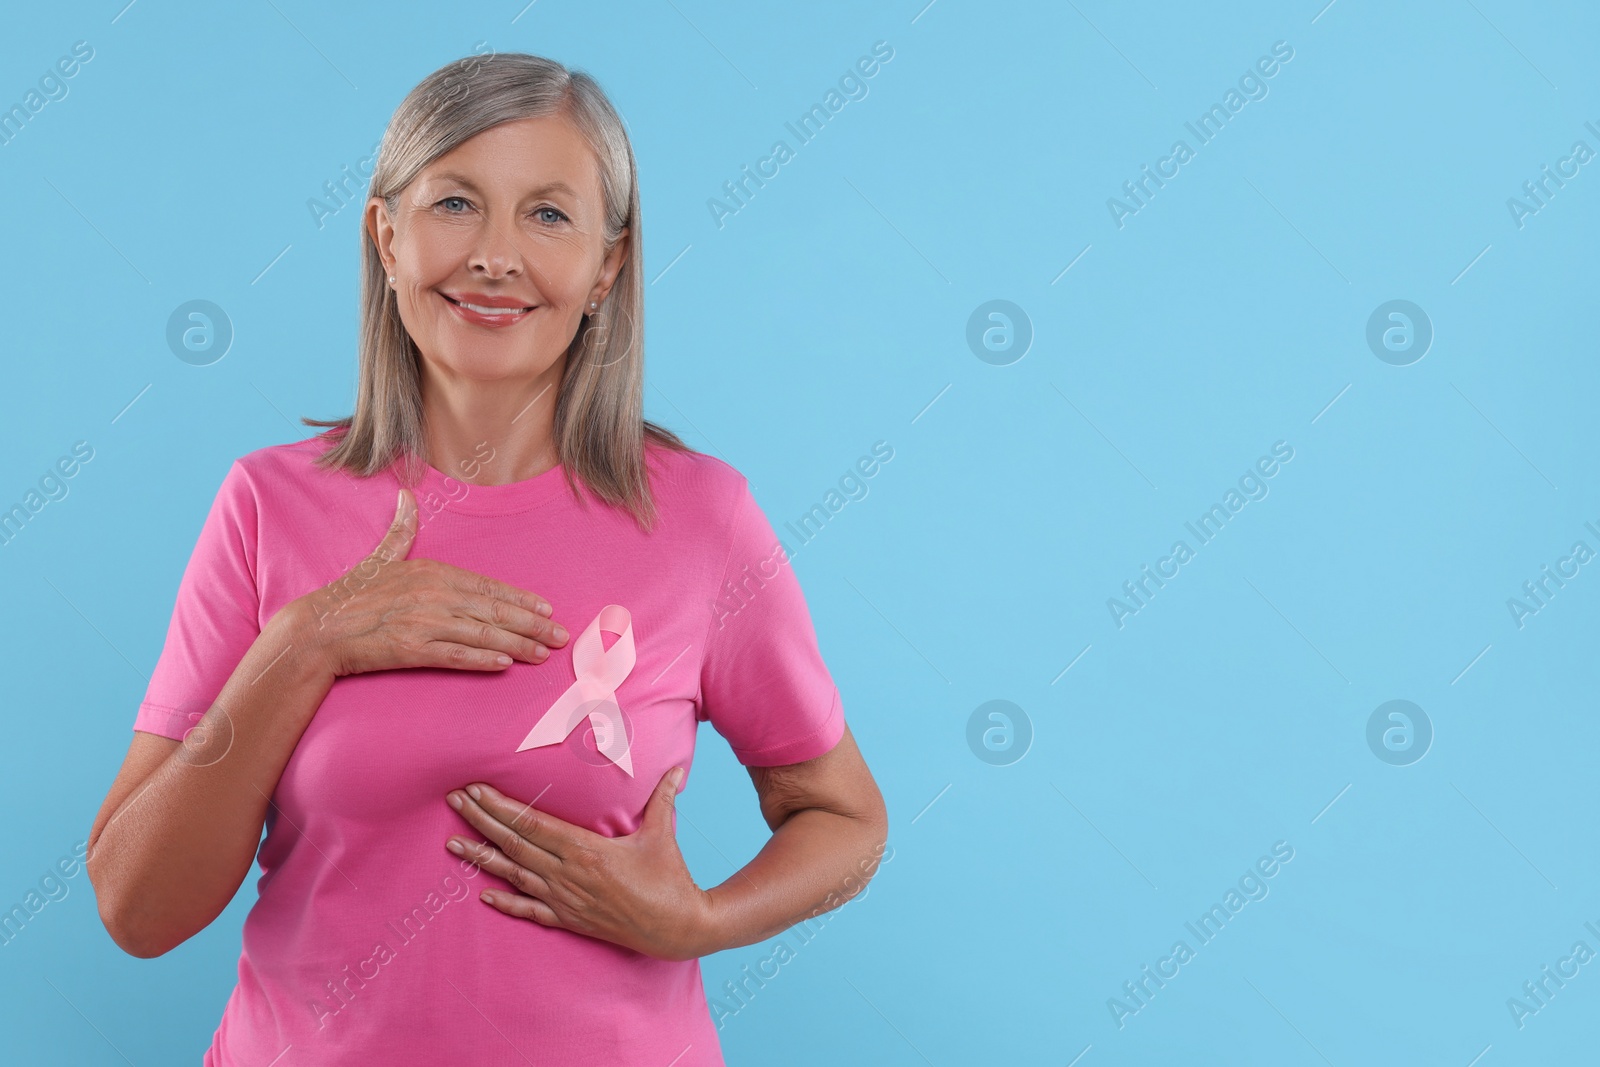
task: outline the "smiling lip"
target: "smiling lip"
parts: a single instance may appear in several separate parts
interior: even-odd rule
[[[454,296],[440,292],[441,295],[459,316],[474,324],[495,327],[503,327],[522,321],[537,306],[523,304],[517,298],[476,293],[461,293]]]

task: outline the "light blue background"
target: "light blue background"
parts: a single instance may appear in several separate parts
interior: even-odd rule
[[[811,3],[772,8],[698,0],[625,4],[325,5],[289,0],[229,5],[114,1],[12,9],[0,47],[0,105],[10,106],[79,39],[95,56],[0,154],[7,323],[0,504],[16,502],[79,439],[96,455],[0,554],[10,728],[0,775],[0,906],[10,907],[85,834],[123,755],[183,567],[215,490],[234,456],[310,434],[297,419],[347,414],[353,392],[357,208],[316,226],[305,202],[372,150],[393,108],[422,75],[478,46],[543,53],[596,75],[627,119],[642,173],[650,415],[747,473],[775,527],[806,512],[879,439],[895,456],[794,560],[852,727],[889,803],[893,854],[865,897],[847,905],[721,1030],[730,1064],[1537,1064],[1592,1057],[1600,964],[1589,964],[1519,1030],[1505,1002],[1600,924],[1594,705],[1600,564],[1589,565],[1519,629],[1505,602],[1580,539],[1600,550],[1593,308],[1600,173],[1588,165],[1519,229],[1505,203],[1600,123],[1596,10],[1575,2],[1113,4]],[[0,952],[0,1013],[12,1062],[197,1064],[230,993],[253,874],[223,918],[163,959],[136,961],[111,944],[81,873]],[[722,882],[766,837],[745,773],[708,729],[679,830],[700,884]],[[1120,630],[1105,604],[1281,439],[1295,458]],[[1296,851],[1255,900],[1119,1030],[1106,1002],[1156,960],[1278,840]],[[717,228],[706,202],[770,145],[880,39],[895,56],[738,214]],[[191,298],[216,301],[237,330],[227,357],[205,368],[178,361],[163,338],[168,314]],[[1364,341],[1368,315],[1392,298],[1418,303],[1436,331],[1430,352],[1408,367],[1381,362]],[[1423,707],[1437,735],[1423,760],[1393,767],[1367,747],[1367,717],[1391,698]],[[1006,367],[978,359],[965,340],[969,315],[993,298],[1016,302],[1032,322],[1032,349]],[[993,767],[967,747],[968,716],[993,698],[1016,702],[1034,731],[1023,759]],[[1183,130],[1279,40],[1295,54],[1208,146]],[[1105,202],[1182,136],[1197,155],[1120,229]],[[770,941],[704,960],[709,993],[770,952]]]

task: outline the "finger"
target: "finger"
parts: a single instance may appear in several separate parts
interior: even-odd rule
[[[452,587],[471,595],[492,597],[506,601],[518,607],[546,616],[552,614],[552,607],[543,597],[480,573],[463,569],[449,564],[442,564],[445,578]]]
[[[663,775],[648,801],[640,828],[670,836],[674,834],[673,814],[675,806],[675,799],[685,773],[682,767],[674,766]]]
[[[545,877],[512,861],[502,852],[486,843],[457,838],[452,838],[446,847],[453,853],[471,861],[479,868],[499,877],[522,893],[547,898],[551,896],[552,889]]]
[[[524,638],[526,654],[531,657],[536,647],[559,648],[567,642],[568,634],[564,627],[550,618],[527,610],[499,598],[466,594],[457,611],[468,617],[488,623]]]
[[[516,917],[530,920],[545,926],[557,928],[565,928],[558,915],[548,904],[533,897],[493,890],[484,890],[479,898],[503,913]]]
[[[385,562],[406,558],[413,544],[417,528],[417,513],[414,496],[409,489],[400,488],[397,499],[397,508],[391,525],[370,558]]]
[[[514,658],[533,663],[541,663],[550,655],[550,649],[543,644],[475,617],[452,614],[442,618],[436,617],[429,619],[426,629],[433,639],[506,654]]]
[[[519,837],[564,860],[574,857],[584,850],[597,847],[610,840],[585,828],[558,818],[505,794],[482,782],[469,785],[465,791],[470,795],[475,790],[480,794],[475,798],[481,808]]]
[[[499,847],[500,851],[517,864],[543,876],[553,874],[562,864],[561,856],[554,850],[525,836],[485,809],[464,791],[453,791],[451,797],[460,799],[461,803],[457,811],[490,842]]]
[[[513,663],[513,657],[505,653],[441,640],[431,640],[420,646],[415,657],[405,665],[411,667],[433,667],[457,670],[503,671]]]

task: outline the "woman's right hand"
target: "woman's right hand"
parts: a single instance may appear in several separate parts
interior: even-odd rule
[[[548,658],[549,649],[564,646],[569,634],[550,618],[552,607],[542,597],[481,574],[432,559],[406,560],[417,530],[417,507],[410,489],[401,489],[395,520],[373,553],[336,581],[300,598],[307,608],[305,627],[335,677],[392,668],[431,667],[488,671],[503,670],[515,659],[537,664]]]

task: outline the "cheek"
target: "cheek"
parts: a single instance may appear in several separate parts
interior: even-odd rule
[[[396,258],[409,268],[408,272],[417,284],[427,286],[440,284],[450,278],[465,261],[470,251],[470,243],[460,231],[445,227],[420,226],[410,234],[404,247],[396,246]]]
[[[439,303],[425,284],[401,285],[406,290],[402,295],[400,309],[407,328],[414,333],[428,328],[432,322],[438,318]]]
[[[434,338],[439,334],[441,317],[438,310],[430,306],[434,302],[428,290],[402,282],[399,286],[399,315],[402,327],[415,343],[427,350],[432,351],[434,347]]]
[[[589,288],[599,271],[600,261],[588,248],[572,243],[550,241],[530,248],[526,260],[536,283],[552,305],[586,311]]]

